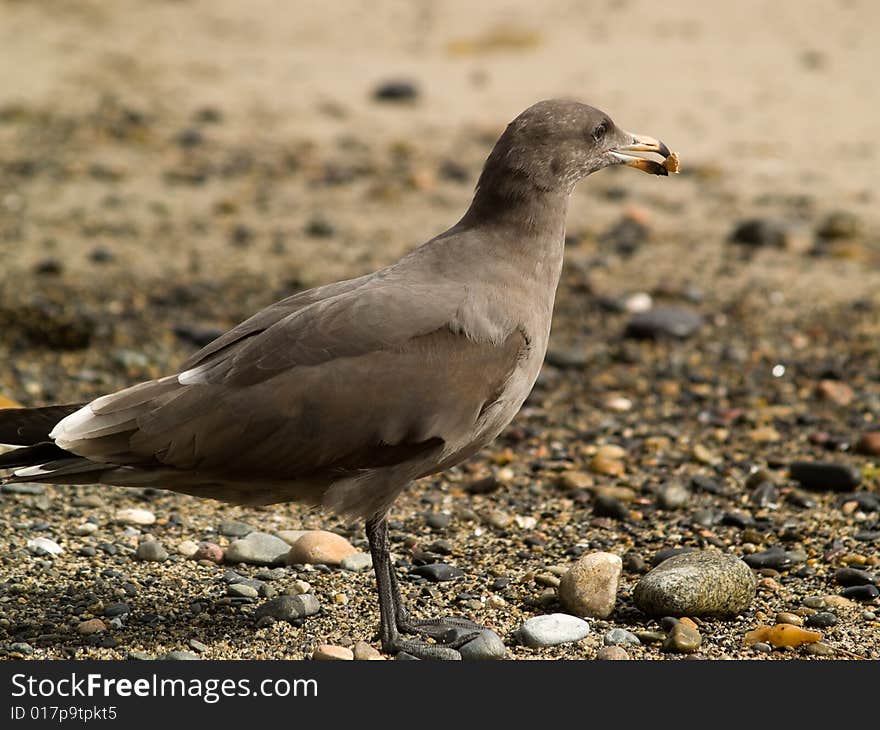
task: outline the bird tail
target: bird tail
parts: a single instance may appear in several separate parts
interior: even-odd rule
[[[43,442],[49,441],[49,433],[61,419],[81,408],[85,404],[67,404],[33,408],[6,408],[0,409],[0,444],[20,446],[30,446]]]
[[[41,481],[50,471],[62,478],[61,482],[69,482],[71,474],[83,471],[87,461],[59,447],[50,440],[49,433],[60,420],[80,408],[83,404],[69,404],[36,408],[0,408],[0,444],[16,446],[10,451],[0,455],[0,470],[16,469],[13,474],[0,478],[0,484],[31,481]],[[88,470],[96,469],[93,463]]]

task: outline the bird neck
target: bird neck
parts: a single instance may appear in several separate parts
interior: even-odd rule
[[[563,240],[570,191],[541,187],[525,176],[512,174],[493,176],[484,171],[479,182],[471,205],[459,224],[464,227],[490,226],[507,234],[512,242],[527,244],[535,238],[558,240]]]

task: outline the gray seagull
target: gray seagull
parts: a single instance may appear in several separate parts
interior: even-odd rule
[[[571,100],[546,100],[531,106],[508,125],[486,160],[471,205],[459,222],[391,265],[371,274],[298,293],[258,312],[190,357],[176,374],[141,383],[83,404],[0,410],[0,442],[18,447],[0,456],[0,469],[13,471],[2,482],[93,483],[134,487],[152,486],[238,504],[259,505],[294,501],[365,519],[379,599],[382,650],[433,659],[460,659],[459,649],[483,628],[462,618],[414,620],[403,605],[389,551],[386,518],[395,499],[410,482],[457,465],[494,440],[517,413],[535,383],[547,349],[554,300],[563,262],[565,217],[572,188],[579,180],[605,167],[624,164],[658,176],[677,169],[677,159],[661,141],[622,130],[603,111]],[[634,153],[659,153],[663,163]]]

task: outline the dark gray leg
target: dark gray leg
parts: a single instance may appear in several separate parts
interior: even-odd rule
[[[468,621],[466,627],[456,619],[446,620],[438,619],[425,622],[410,622],[407,611],[403,606],[397,581],[391,561],[387,535],[387,516],[369,519],[366,524],[366,534],[368,539],[376,577],[380,611],[380,638],[384,652],[393,653],[402,651],[424,659],[461,659],[460,654],[453,648],[462,645],[476,636],[482,628]],[[419,639],[404,638],[403,633],[426,635],[439,641],[442,645],[428,643]]]

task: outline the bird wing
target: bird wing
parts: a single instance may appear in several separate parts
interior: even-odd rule
[[[152,381],[99,399],[60,423],[52,434],[58,446],[94,461],[147,468],[165,466],[242,478],[290,479],[388,466],[440,451],[447,442],[461,445],[473,434],[482,412],[498,399],[524,348],[523,334],[514,329],[501,341],[478,341],[461,332],[455,324],[468,295],[464,286],[448,283],[400,283],[379,280],[306,304],[259,332],[236,339],[204,356],[180,376]]]

